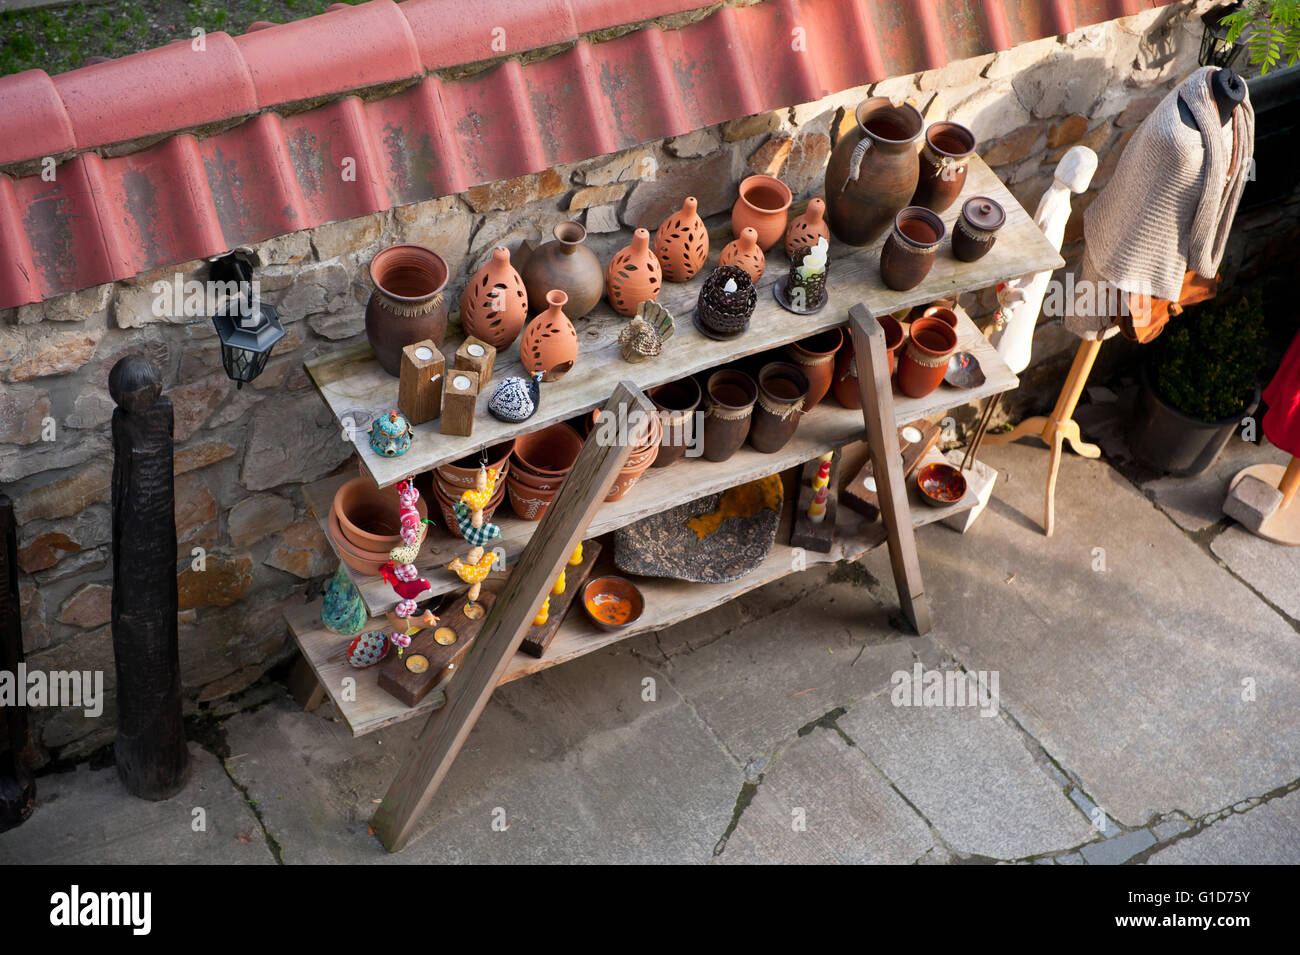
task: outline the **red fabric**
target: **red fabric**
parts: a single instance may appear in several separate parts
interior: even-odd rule
[[[1294,456],[1300,456],[1300,333],[1293,340],[1277,372],[1262,394],[1268,408],[1262,422],[1264,434],[1275,446]]]

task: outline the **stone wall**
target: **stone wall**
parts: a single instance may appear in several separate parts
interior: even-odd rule
[[[857,102],[868,93],[913,98],[930,118],[949,116],[974,128],[980,151],[1031,213],[1064,149],[1083,142],[1103,160],[1093,190],[1105,183],[1131,132],[1164,93],[1194,67],[1200,27],[1183,4],[832,96],[819,102],[738,120],[590,161],[471,189],[466,193],[270,240],[257,247],[263,296],[277,305],[288,332],[261,378],[238,392],[222,371],[216,337],[207,319],[164,320],[151,317],[152,284],[159,279],[203,277],[204,263],[194,262],[0,314],[0,481],[18,504],[25,646],[31,668],[104,668],[109,685],[113,678],[109,617],[110,465],[108,371],[126,352],[142,351],[158,363],[176,410],[176,510],[180,544],[181,655],[188,708],[240,691],[293,651],[280,615],[283,602],[319,585],[335,564],[328,545],[305,509],[301,486],[348,465],[350,450],[305,375],[304,360],[363,339],[362,313],[370,288],[365,266],[376,251],[398,240],[430,246],[446,257],[453,271],[452,299],[496,244],[545,239],[557,221],[582,218],[594,240],[625,225],[655,226],[688,194],[696,195],[703,215],[726,214],[742,177],[757,170],[779,174],[801,198],[819,191],[827,157]],[[40,758],[76,758],[111,740],[115,719],[111,703],[99,721],[69,710],[37,712],[35,733]],[[1059,329],[1044,328],[1036,345],[1040,367],[1048,368],[1075,343]],[[1038,401],[1060,378],[1031,372],[1023,401]],[[1067,232],[1066,259],[1076,262],[1081,246],[1078,213]],[[191,549],[204,548],[206,570],[191,569]],[[991,298],[972,296],[975,314],[988,311]]]

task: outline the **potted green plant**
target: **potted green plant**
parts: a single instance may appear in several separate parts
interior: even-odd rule
[[[1181,476],[1200,474],[1212,465],[1244,417],[1252,413],[1261,398],[1258,386],[1265,356],[1265,334],[1261,294],[1256,290],[1234,299],[1217,299],[1185,310],[1152,345],[1139,374],[1140,391],[1129,429],[1129,445],[1138,461],[1159,470]]]

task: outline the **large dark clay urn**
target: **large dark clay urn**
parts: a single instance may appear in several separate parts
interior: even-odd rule
[[[538,313],[548,307],[547,294],[554,289],[562,290],[568,298],[564,311],[572,319],[579,319],[589,313],[603,295],[605,280],[604,270],[594,252],[585,245],[586,230],[580,223],[569,221],[558,224],[554,230],[555,239],[540,246],[526,259],[521,272],[527,292],[530,310]]]
[[[915,143],[922,131],[923,121],[917,109],[909,104],[895,106],[887,97],[872,97],[861,102],[856,109],[856,125],[841,137],[830,158],[825,178],[827,218],[832,234],[841,241],[854,246],[868,245],[889,229],[896,214],[908,204],[918,184],[919,161]]]
[[[375,288],[368,302],[365,315],[366,334],[378,361],[386,372],[394,376],[399,376],[402,348],[423,340],[431,340],[441,346],[447,325],[447,307],[444,291],[448,278],[448,266],[438,253],[417,245],[395,245],[381,251],[371,261],[369,271]]]

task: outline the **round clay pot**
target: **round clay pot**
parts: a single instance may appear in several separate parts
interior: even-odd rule
[[[648,396],[659,411],[663,432],[658,451],[652,466],[658,469],[669,466],[681,458],[692,441],[694,433],[694,416],[702,397],[699,385],[694,378],[689,377],[650,389]]]
[[[776,177],[760,174],[747,177],[739,185],[739,197],[732,210],[732,232],[738,238],[746,227],[753,227],[757,234],[759,247],[765,252],[773,247],[785,234],[789,207],[793,198],[789,187]]]
[[[645,472],[651,467],[653,456],[646,456],[637,462],[632,462],[630,457],[611,486],[605,500],[611,502],[622,499],[640,479]]]
[[[843,328],[837,327],[791,344],[785,348],[786,357],[799,366],[808,378],[809,388],[802,408],[805,413],[814,409],[826,394],[830,387],[834,374],[834,360],[844,341]]]
[[[758,396],[749,435],[749,443],[760,453],[773,453],[781,449],[795,433],[802,415],[803,402],[808,392],[809,382],[800,367],[784,362],[774,362],[763,366],[758,375]]]
[[[427,339],[442,345],[447,323],[447,306],[444,294],[449,274],[447,264],[438,253],[418,245],[395,245],[380,251],[370,262],[369,273],[375,287],[368,302],[365,314],[366,335],[380,365],[386,372],[395,377],[400,373],[401,351],[405,346]]]
[[[837,401],[846,408],[861,409],[861,398],[854,350],[851,340],[846,340],[845,346],[837,353],[831,390]],[[888,361],[888,370],[891,377],[894,373],[896,365],[896,355],[905,338],[903,327],[897,319],[890,315],[886,314],[876,317],[884,332]]]
[[[637,228],[634,233],[633,241],[617,253],[611,260],[606,273],[606,296],[611,307],[620,315],[633,316],[642,302],[657,300],[662,289],[663,273],[658,258],[650,249],[650,232],[644,228]]]
[[[707,380],[703,451],[704,456],[708,461],[719,462],[727,460],[743,445],[750,431],[754,405],[758,397],[757,385],[749,375],[735,369],[722,369],[711,374]]]
[[[491,258],[472,278],[465,288],[460,301],[460,318],[462,326],[466,332],[502,351],[514,342],[524,327],[528,309],[527,292],[522,278],[511,264],[509,250],[498,245],[493,251]]]
[[[720,256],[719,265],[724,266],[729,265],[744,269],[750,276],[753,282],[757,284],[765,269],[765,254],[758,244],[758,232],[751,226],[746,226],[741,232],[740,236],[725,246]]]
[[[381,567],[390,560],[389,549],[373,551],[359,547],[347,538],[341,529],[337,513],[332,510],[329,517],[330,536],[341,560],[354,570],[367,576],[379,576]]]
[[[1005,222],[1005,212],[1002,206],[991,198],[981,196],[972,198],[963,203],[962,212],[954,227],[952,237],[952,252],[957,259],[967,262],[978,260],[991,250],[996,241],[996,234]]]
[[[564,309],[568,300],[566,293],[559,289],[552,289],[547,295],[548,308],[529,323],[523,334],[520,345],[521,362],[529,373],[543,372],[543,381],[550,382],[558,380],[572,368],[577,358],[578,346],[576,332]]]
[[[869,244],[888,230],[897,213],[907,205],[916,188],[919,176],[919,157],[913,144],[922,133],[923,121],[918,110],[909,104],[895,105],[886,97],[873,97],[860,102],[855,111],[856,125],[839,138],[828,163],[825,180],[828,225],[835,238],[850,245],[861,246]]]
[[[920,170],[917,187],[909,204],[916,206],[923,206],[940,213],[947,209],[960,194],[965,185],[968,163],[976,147],[976,137],[966,126],[952,122],[937,122],[930,125],[925,134],[925,142],[920,155]]]
[[[512,511],[523,520],[540,521],[555,498],[557,491],[542,491],[520,485],[513,474],[507,480]]]
[[[530,310],[538,313],[548,306],[548,292],[559,289],[567,296],[567,314],[575,319],[585,316],[599,302],[604,290],[604,270],[594,252],[584,244],[586,230],[580,223],[568,221],[559,224],[553,229],[554,240],[539,246],[527,259],[521,271],[527,292]]]
[[[436,471],[447,485],[465,490],[474,489],[480,463],[490,470],[498,470],[502,479],[509,466],[509,459],[514,447],[513,439],[465,456],[452,463],[439,466]]]
[[[906,395],[913,398],[923,397],[936,389],[942,381],[947,369],[948,361],[957,346],[957,332],[940,319],[923,317],[911,323],[908,342],[899,361],[898,372],[898,388]]]
[[[653,251],[659,260],[665,280],[676,282],[686,282],[696,275],[707,259],[709,244],[708,233],[702,220],[697,213],[698,204],[695,197],[688,195],[679,211],[669,216],[658,228],[654,236]]]
[[[885,286],[896,291],[906,291],[920,284],[933,266],[938,247],[945,234],[945,226],[936,213],[924,207],[910,206],[897,213],[894,226],[882,249],[880,261],[880,273]]]
[[[574,428],[562,422],[538,431],[520,436],[515,441],[511,474],[516,474],[520,469],[541,477],[562,478],[571,469],[581,450],[583,439]]]
[[[830,239],[830,229],[825,220],[826,204],[822,198],[810,198],[806,211],[791,222],[785,233],[784,250],[788,258],[793,259],[796,250],[806,247],[814,249],[821,238]]]
[[[932,305],[923,310],[922,317],[927,317],[936,318],[948,325],[955,330],[958,328],[958,318],[956,313],[952,308],[941,305]]]
[[[433,497],[438,506],[441,513],[444,527],[455,537],[462,537],[454,510],[454,501],[459,499],[459,493],[452,497],[439,482],[435,482],[433,488]],[[483,518],[485,522],[490,521],[504,499],[506,491],[506,480],[501,478],[492,497],[483,510]]]
[[[395,489],[379,489],[371,478],[359,477],[348,481],[339,488],[334,497],[331,512],[335,515],[343,537],[362,551],[385,552],[402,543],[400,503]],[[422,496],[417,502],[416,507],[422,517],[427,517],[427,506]]]

